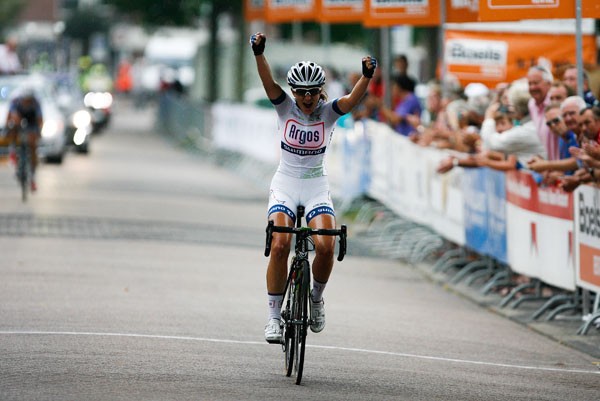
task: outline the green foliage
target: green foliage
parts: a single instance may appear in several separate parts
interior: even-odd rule
[[[159,1],[153,0],[106,0],[106,4],[111,4],[115,6],[119,12],[131,15],[144,24],[151,25],[193,26],[199,17],[202,4],[207,2],[207,0],[163,0]]]
[[[16,18],[25,6],[25,1],[21,0],[0,0],[0,27],[4,28],[9,26],[15,22]]]
[[[65,28],[64,35],[73,39],[80,40],[84,46],[84,50],[87,54],[87,45],[88,47],[90,37],[95,33],[107,33],[110,26],[110,22],[105,14],[100,13],[97,8],[90,7],[81,9],[74,10],[65,21]]]

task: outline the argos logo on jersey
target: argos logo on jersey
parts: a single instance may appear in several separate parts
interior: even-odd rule
[[[295,120],[291,119],[287,121],[284,132],[284,140],[289,146],[302,149],[317,149],[323,146],[325,137],[324,132],[324,123],[322,122],[310,125],[305,125]]]

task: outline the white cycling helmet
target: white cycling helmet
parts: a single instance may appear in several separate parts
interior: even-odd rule
[[[323,68],[314,62],[306,61],[300,61],[289,69],[287,76],[287,81],[290,86],[294,88],[301,87],[320,87],[324,85],[325,81],[325,74]]]

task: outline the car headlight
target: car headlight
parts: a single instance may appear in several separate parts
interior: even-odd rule
[[[77,129],[84,128],[91,124],[92,119],[90,113],[86,110],[80,110],[76,112],[75,112],[72,117],[72,122],[73,124]]]
[[[92,108],[97,109],[108,109],[112,105],[113,99],[112,95],[108,92],[90,92],[85,95],[84,100],[85,105]]]
[[[55,136],[64,128],[62,122],[61,122],[57,120],[48,120],[44,121],[43,126],[41,132],[42,137],[48,138],[51,137]]]

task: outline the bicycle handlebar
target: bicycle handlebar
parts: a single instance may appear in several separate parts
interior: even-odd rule
[[[315,229],[303,227],[299,228],[295,227],[281,226],[275,226],[272,220],[268,222],[266,230],[266,242],[264,254],[267,258],[270,254],[272,237],[273,232],[306,235],[304,236],[318,235],[339,236],[339,252],[337,260],[342,261],[346,253],[347,244],[346,240],[347,234],[347,226],[342,224],[340,229]]]

